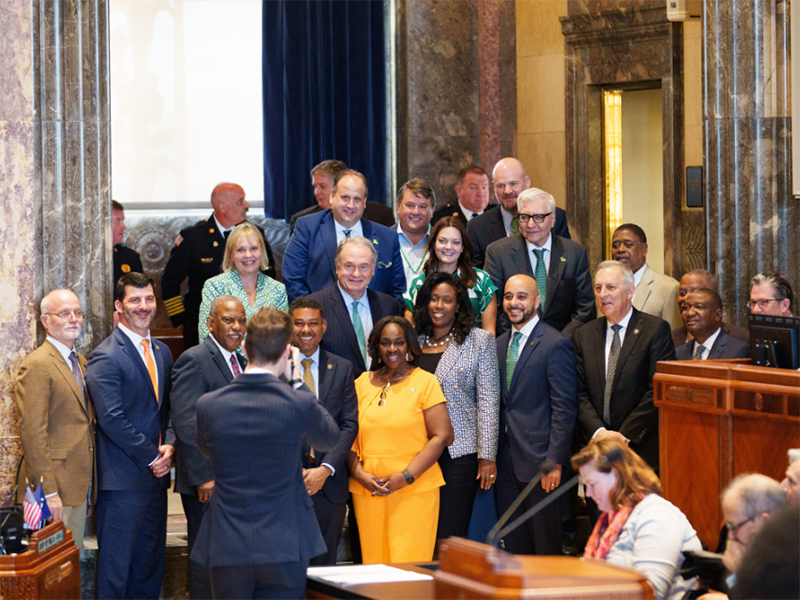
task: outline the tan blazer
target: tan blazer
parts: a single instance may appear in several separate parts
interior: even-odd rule
[[[637,288],[632,301],[634,308],[642,312],[661,318],[669,323],[671,331],[683,325],[678,304],[678,294],[679,282],[668,276],[655,271],[646,264],[642,279]]]
[[[24,495],[25,477],[36,486],[42,477],[45,496],[58,492],[64,506],[77,506],[85,500],[95,473],[95,411],[87,396],[86,406],[81,391],[69,366],[55,346],[46,340],[43,345],[26,357],[21,363],[15,385],[17,415],[24,458],[19,481],[19,491]],[[86,359],[78,353],[81,369],[85,373]],[[93,496],[96,486],[92,484]]]

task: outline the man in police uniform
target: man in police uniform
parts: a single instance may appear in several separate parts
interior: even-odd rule
[[[198,318],[203,286],[206,280],[220,274],[227,236],[235,226],[245,221],[249,205],[245,199],[245,193],[242,187],[233,183],[221,183],[212,190],[211,203],[214,211],[209,218],[183,230],[179,234],[165,266],[161,281],[162,294],[167,312],[174,327],[183,327],[184,349],[198,345]],[[273,278],[277,277],[273,254],[265,235],[264,240],[270,264],[266,274]],[[184,299],[180,293],[181,283],[188,277],[188,290]]]
[[[124,275],[131,272],[144,272],[140,256],[136,251],[127,247],[122,243],[124,234],[126,227],[124,221],[125,218],[123,205],[115,200],[112,200],[112,235],[114,248],[113,249],[113,284],[116,285],[116,282]]]

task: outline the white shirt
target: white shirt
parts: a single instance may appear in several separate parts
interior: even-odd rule
[[[302,364],[302,360],[309,359],[313,361],[310,367],[311,375],[314,382],[314,392],[319,400],[319,357],[320,351],[318,345],[312,356],[307,356],[301,352],[300,354],[301,366],[301,377],[305,370]]]
[[[465,208],[463,204],[459,200],[458,202],[459,206],[463,214],[468,221],[476,216],[483,214],[484,211],[476,212],[470,210]]]
[[[719,335],[721,328],[718,328],[712,335],[708,337],[702,345],[704,349],[702,351],[701,356],[701,360],[707,360],[709,355],[710,351]],[[698,344],[696,338],[693,342],[691,350],[691,357],[693,358],[696,349]]]
[[[222,354],[230,372],[235,377],[236,375],[233,370],[233,368],[230,361],[233,354],[225,349],[215,338],[212,333],[208,335],[213,341],[216,345]],[[238,361],[236,358],[240,373],[243,371],[241,365]]]
[[[365,342],[369,341],[368,340],[374,325],[372,317],[366,289],[359,301],[358,311],[365,337]],[[337,283],[339,288],[349,316],[352,324],[353,309],[352,305],[355,300]],[[366,370],[369,370],[371,365],[371,358],[367,351],[366,362]]]
[[[614,337],[614,332],[612,328],[613,324],[607,321],[607,332],[605,344],[605,371],[608,372],[608,361],[612,344]],[[633,312],[633,307],[631,307],[626,316],[617,324],[623,326],[619,331],[620,347],[624,344],[625,336],[627,331],[627,327]]]
[[[61,342],[52,337],[48,335],[46,338],[46,340],[53,344],[57,349],[64,359],[69,367],[72,368],[72,365],[69,359],[69,355],[74,351],[74,348],[69,348]]]
[[[532,242],[526,242],[528,254],[528,258],[530,262],[532,271],[535,275],[538,260],[533,250],[544,250],[543,259],[546,271],[549,275],[549,269],[552,244],[552,234],[549,234],[547,240],[541,247],[536,247]]]
[[[518,347],[520,355],[523,348],[539,320],[538,314],[535,314],[533,318],[520,328],[518,329],[516,325],[512,325],[512,326],[509,344],[509,352],[516,332],[522,333]]]
[[[134,332],[121,323],[119,323],[118,327],[134,344],[145,368],[147,368],[147,364],[144,353],[144,348],[141,343],[143,340],[148,339],[150,354],[155,366],[156,384],[157,388],[159,385],[159,378],[156,358],[149,330],[147,337],[143,337]]]
[[[501,205],[500,211],[502,218],[507,237],[512,235],[512,221],[515,216],[507,212]]]
[[[214,214],[214,220],[216,224],[217,228],[217,229],[224,239],[226,237],[225,234],[230,231],[234,229],[236,225],[226,229],[227,228],[222,227],[218,220],[217,219],[215,213]]]
[[[638,287],[640,283],[647,268],[647,264],[645,263],[639,270],[634,273],[634,277],[635,289],[638,289]]]
[[[428,232],[419,243],[413,244],[412,242],[402,230],[401,226],[398,222],[396,226],[406,280],[406,290],[407,292],[413,280],[420,275],[427,253],[427,248],[430,237],[430,226]]]
[[[337,242],[337,246],[342,243],[346,239],[348,239],[344,232],[346,229],[350,229],[350,237],[363,236],[363,230],[361,220],[358,221],[353,227],[349,228],[344,227],[334,219],[334,225],[336,233]]]

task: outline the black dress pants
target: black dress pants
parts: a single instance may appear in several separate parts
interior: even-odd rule
[[[446,447],[438,461],[447,485],[440,487],[440,504],[437,535],[437,539],[446,539],[452,536],[467,538],[475,498],[479,483],[477,479],[478,467],[478,459],[476,453],[463,456],[454,459],[450,457],[449,451]]]

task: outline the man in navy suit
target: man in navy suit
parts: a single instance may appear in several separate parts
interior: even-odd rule
[[[304,382],[318,398],[336,422],[340,431],[339,440],[334,449],[326,453],[305,444],[303,450],[303,475],[306,488],[312,497],[315,511],[327,548],[326,553],[312,559],[311,565],[335,565],[337,561],[337,551],[343,527],[349,490],[348,473],[345,462],[358,430],[358,403],[355,388],[352,368],[348,361],[327,352],[319,346],[327,327],[324,310],[320,302],[311,296],[293,300],[289,310],[294,329],[293,344],[299,348]]]
[[[403,316],[402,305],[393,297],[375,290],[370,285],[378,255],[373,244],[362,236],[347,240],[337,248],[335,262],[338,281],[311,295],[321,303],[328,318],[328,326],[322,340],[321,347],[328,352],[350,361],[356,378],[369,369],[370,359],[367,353],[366,344],[373,326],[382,318],[389,315]],[[353,304],[358,303],[355,315]]]
[[[197,402],[196,445],[210,461],[215,478],[215,486],[191,559],[210,569],[214,598],[301,598],[304,592],[306,569],[311,558],[325,552],[326,548],[314,513],[312,500],[303,480],[301,458],[303,439],[319,453],[333,449],[339,441],[339,430],[329,413],[303,383],[298,350],[290,345],[293,328],[289,314],[273,308],[262,308],[247,323],[245,351],[249,361],[245,372],[224,388],[204,395]],[[280,380],[282,374],[290,383]]]
[[[508,279],[517,274],[527,274],[536,280],[541,300],[539,315],[545,323],[555,328],[569,338],[577,327],[593,319],[596,313],[587,253],[583,246],[553,233],[555,221],[555,199],[548,193],[534,187],[520,193],[517,199],[518,204],[519,234],[504,238],[490,245],[486,254],[485,269],[499,290],[503,290]],[[498,316],[497,327],[498,332],[508,331],[509,321],[507,316],[502,310]]]
[[[164,575],[167,509],[167,490],[170,484],[169,474],[173,461],[174,434],[168,426],[170,381],[172,357],[168,347],[150,337],[149,325],[156,311],[156,301],[151,278],[141,273],[128,273],[117,282],[115,290],[115,306],[119,316],[119,325],[93,352],[86,368],[86,382],[96,410],[98,427],[96,436],[98,484],[97,503],[97,538],[99,551],[97,565],[97,598],[159,598]]]
[[[750,358],[750,346],[744,342],[726,333],[722,328],[722,299],[716,291],[706,288],[702,288],[688,294],[684,299],[681,306],[681,315],[686,329],[694,338],[676,349],[676,356],[678,360],[711,360],[741,358]]]
[[[597,303],[603,316],[577,329],[572,339],[576,353],[578,372],[578,429],[586,443],[592,439],[611,436],[628,445],[657,473],[659,468],[658,411],[653,402],[653,379],[658,361],[676,360],[669,323],[660,318],[636,310],[632,304],[635,288],[633,273],[626,265],[617,261],[606,261],[599,264],[594,283]]]
[[[499,512],[505,512],[538,471],[546,459],[557,465],[531,493],[515,513],[512,520],[540,501],[560,484],[562,467],[568,463],[577,410],[576,387],[577,374],[574,350],[568,339],[541,320],[538,314],[540,298],[535,280],[528,275],[516,275],[507,281],[504,291],[504,307],[513,328],[498,338],[497,347],[501,386],[501,436],[498,458],[497,500]],[[546,555],[561,554],[562,544],[561,525],[557,503],[552,503],[519,528],[505,536],[505,548],[512,553]]]
[[[233,296],[218,296],[211,304],[207,324],[210,334],[200,344],[184,352],[176,362],[172,371],[171,414],[177,443],[175,491],[181,494],[181,500],[187,520],[188,546],[188,556],[192,553],[203,516],[215,485],[213,472],[210,464],[195,445],[196,401],[204,394],[221,388],[227,385],[245,369],[244,361],[237,353],[246,329],[247,317],[241,301]],[[203,599],[212,597],[208,570],[189,560],[189,590],[191,599]]]
[[[365,237],[373,244],[377,253],[376,271],[370,283],[370,288],[390,295],[401,301],[406,288],[404,269],[397,234],[390,229],[362,218],[367,196],[367,185],[365,177],[359,172],[349,169],[336,174],[331,194],[331,208],[299,219],[284,255],[281,278],[286,286],[289,302],[323,289],[336,281],[337,274],[335,260],[338,245],[346,239],[358,236]]]
[[[473,263],[475,267],[483,269],[488,246],[496,241],[515,234],[519,231],[517,215],[517,199],[520,193],[530,187],[530,181],[521,162],[514,158],[503,158],[495,165],[492,175],[492,183],[499,206],[488,209],[481,215],[471,220],[468,225],[468,230],[473,246]],[[566,214],[562,208],[554,207],[555,221],[553,228],[554,234],[570,240]]]

